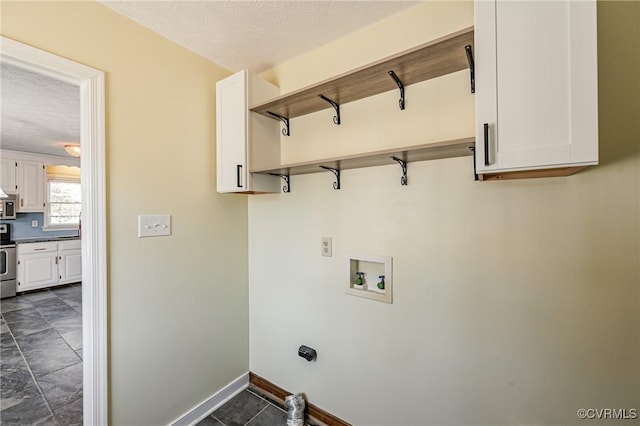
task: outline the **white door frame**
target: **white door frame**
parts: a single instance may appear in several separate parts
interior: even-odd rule
[[[107,322],[107,267],[106,220],[105,157],[105,116],[104,73],[100,71],[26,45],[4,37],[0,37],[0,57],[2,61],[39,72],[76,85],[80,88],[81,148],[82,218],[82,283],[83,365],[83,416],[85,425],[108,425]]]

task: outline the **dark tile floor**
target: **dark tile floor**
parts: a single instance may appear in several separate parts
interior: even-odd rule
[[[287,416],[286,412],[276,405],[249,390],[244,390],[200,422],[197,426],[281,426],[286,425]]]
[[[61,426],[82,425],[82,320],[81,316],[82,288],[79,283],[19,295],[15,297],[0,300],[0,424],[5,425],[48,425]]]

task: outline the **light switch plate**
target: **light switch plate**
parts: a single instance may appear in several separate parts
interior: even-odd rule
[[[332,238],[330,237],[322,237],[321,240],[321,252],[322,256],[327,257],[332,257]]]
[[[138,215],[138,236],[139,238],[171,235],[171,215]]]

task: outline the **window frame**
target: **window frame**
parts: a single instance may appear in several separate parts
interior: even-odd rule
[[[70,230],[78,230],[80,225],[79,224],[51,224],[51,185],[52,182],[59,182],[74,183],[80,185],[81,183],[80,178],[51,176],[46,178],[46,204],[44,218],[43,230],[55,231]],[[83,206],[80,201],[80,206]]]

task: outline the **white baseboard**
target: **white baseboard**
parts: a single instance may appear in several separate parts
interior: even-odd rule
[[[196,424],[239,393],[249,387],[249,371],[236,379],[214,394],[171,423],[172,426],[191,426]]]

